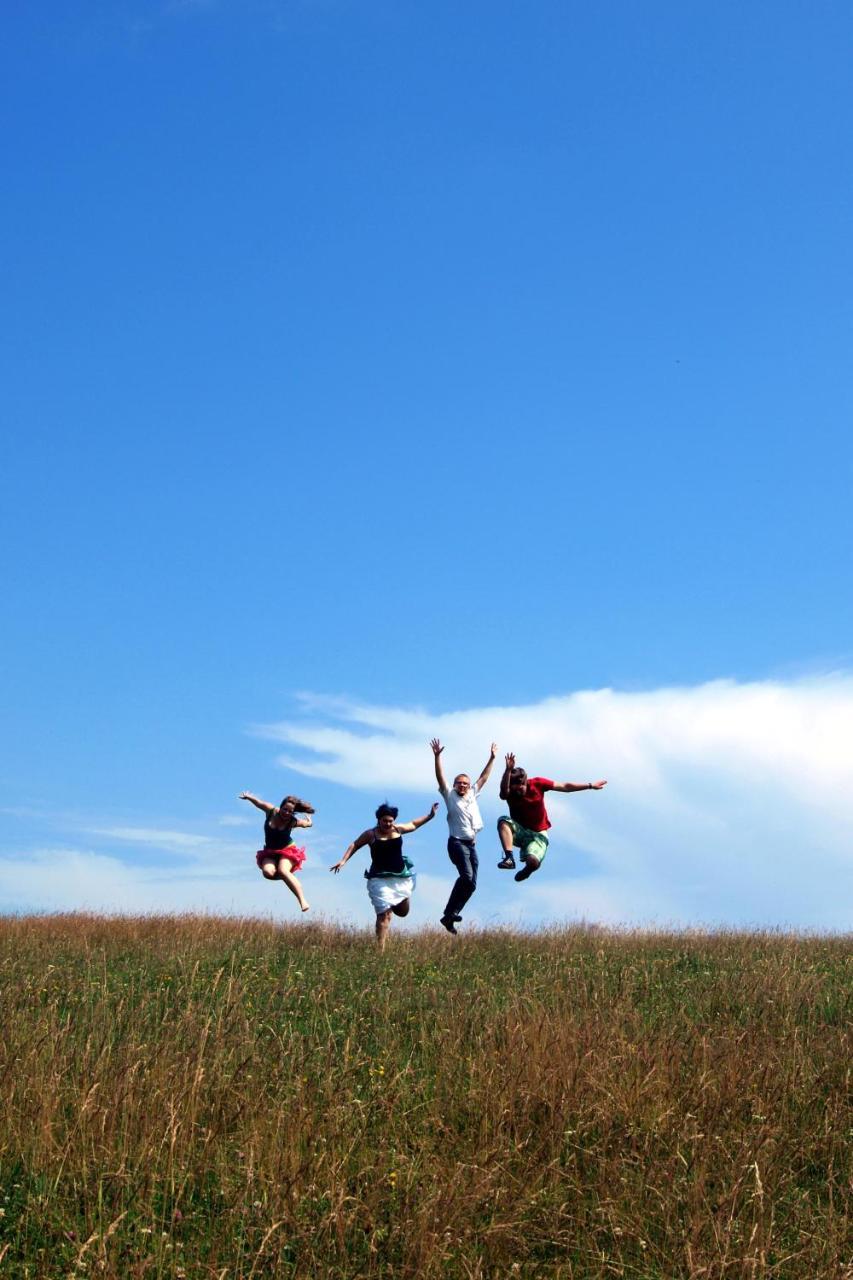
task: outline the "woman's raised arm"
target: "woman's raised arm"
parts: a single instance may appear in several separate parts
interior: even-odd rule
[[[399,833],[404,834],[412,832],[434,818],[439,806],[437,801],[432,806],[428,814],[406,823],[396,823],[395,828]]]
[[[238,798],[249,802],[262,811],[269,814],[275,811],[276,806],[262,800],[248,792],[241,792]]]

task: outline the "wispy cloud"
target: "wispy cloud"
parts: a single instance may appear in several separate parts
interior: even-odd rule
[[[265,881],[255,865],[256,840],[226,841],[219,836],[158,825],[120,825],[113,823],[72,823],[76,838],[72,844],[51,841],[49,834],[24,848],[14,839],[10,848],[0,849],[0,911],[90,910],[112,912],[202,911],[284,917],[296,908],[287,888]],[[308,865],[300,872],[307,896],[316,903],[314,915],[336,920],[353,919],[362,914],[363,883],[357,875],[335,882],[328,873],[329,863],[340,855],[340,840],[329,833],[316,837],[311,833]],[[44,820],[41,826],[49,832],[52,824]],[[70,823],[63,822],[66,838]]]
[[[206,835],[153,828],[113,826],[111,827],[91,827],[85,829],[86,833],[113,841],[123,842],[183,854],[205,853],[218,846],[218,842],[212,837]]]
[[[31,849],[24,855],[0,855],[0,911],[32,913],[75,910],[127,914],[170,912],[202,912],[282,919],[302,919],[291,893],[281,883],[270,883],[261,876],[251,858],[229,866],[214,868],[170,863],[144,864],[89,849],[62,845]],[[353,921],[369,926],[372,922],[361,876],[330,877],[326,860],[314,856],[299,875],[312,908],[310,918],[342,922]],[[421,924],[434,915],[433,900],[446,888],[438,882],[434,894],[422,893],[419,902]]]
[[[790,681],[741,684],[730,681],[636,693],[599,690],[551,698],[533,706],[493,707],[433,715],[423,711],[304,696],[299,717],[255,730],[289,748],[279,761],[290,769],[359,789],[427,791],[431,789],[429,738],[437,734],[447,745],[448,769],[478,770],[493,737],[532,772],[574,782],[605,776],[611,781],[605,792],[551,797],[552,848],[544,870],[526,888],[526,905],[541,915],[586,914],[613,922],[724,923],[850,928],[853,873],[853,677],[839,674]],[[494,780],[483,801],[491,820],[498,816],[497,786]]]
[[[134,858],[144,857],[149,863],[163,862],[163,855],[168,855],[169,861],[164,866],[172,865],[182,871],[194,866],[209,868],[213,872],[222,867],[238,865],[247,858],[247,844],[255,848],[251,840],[228,840],[219,835],[154,826],[79,824],[76,829],[79,834],[95,841],[104,851],[117,856],[121,846],[128,846]]]

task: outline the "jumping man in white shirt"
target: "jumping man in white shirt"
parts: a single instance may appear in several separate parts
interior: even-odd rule
[[[489,759],[476,783],[472,786],[469,775],[462,773],[454,778],[452,789],[448,789],[440,758],[444,749],[438,738],[430,742],[434,755],[435,771],[439,790],[446,804],[449,831],[448,854],[459,874],[451,892],[440,922],[449,933],[457,934],[456,924],[461,920],[461,911],[476,889],[478,863],[475,842],[476,834],[484,828],[476,798],[488,780],[497,752],[497,745],[492,743]]]

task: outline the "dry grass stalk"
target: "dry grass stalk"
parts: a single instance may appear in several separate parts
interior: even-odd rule
[[[490,932],[452,941],[431,932],[397,939],[381,959],[365,933],[200,917],[104,918],[68,915],[0,922],[0,997],[5,1035],[0,1057],[0,1259],[3,1276],[24,1280],[79,1276],[252,1280],[256,1277],[558,1277],[575,1280],[622,1276],[636,1280],[842,1280],[850,1266],[850,939],[738,934],[632,934],[573,928],[537,935]]]

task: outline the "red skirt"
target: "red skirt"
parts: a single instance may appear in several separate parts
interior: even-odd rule
[[[295,872],[301,869],[306,859],[306,852],[304,847],[297,847],[294,843],[282,849],[271,849],[265,848],[256,852],[256,863],[260,869],[263,862],[273,859],[277,862],[282,856],[291,862],[291,871]]]

